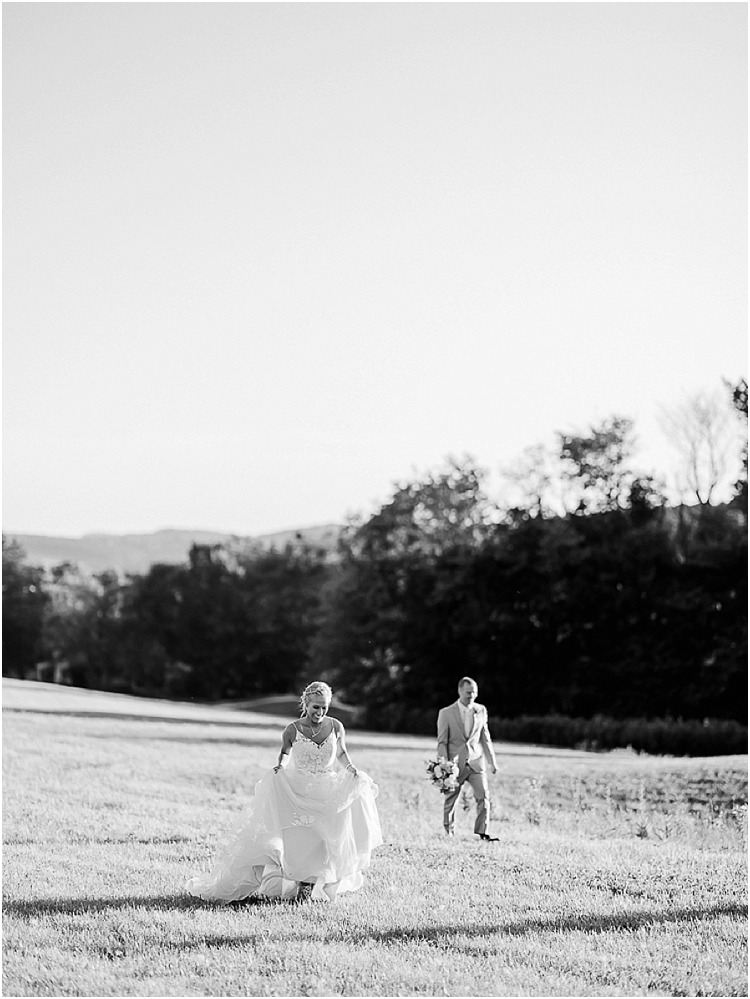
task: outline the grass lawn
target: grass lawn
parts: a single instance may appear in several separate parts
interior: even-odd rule
[[[455,840],[442,837],[441,798],[425,779],[424,762],[436,750],[431,739],[350,732],[351,757],[377,781],[384,838],[362,890],[331,904],[270,904],[221,909],[185,896],[184,881],[206,866],[217,838],[241,811],[256,781],[275,761],[282,722],[274,717],[7,680],[3,683],[4,801],[3,824],[3,996],[747,996],[747,758],[676,759],[640,757],[628,751],[600,754],[498,743],[499,773],[492,780],[500,843],[486,844],[472,836],[473,810],[459,811]]]

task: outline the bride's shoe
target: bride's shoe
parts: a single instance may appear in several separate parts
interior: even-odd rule
[[[297,903],[311,900],[312,894],[314,887],[313,883],[303,882],[299,882],[298,886],[298,890],[296,898]]]

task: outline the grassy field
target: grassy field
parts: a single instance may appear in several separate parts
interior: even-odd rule
[[[206,865],[217,838],[240,811],[260,774],[275,762],[281,723],[272,717],[4,680],[3,996],[747,996],[746,938],[747,758],[656,759],[625,752],[598,754],[499,743],[500,772],[493,779],[500,843],[484,844],[471,836],[472,811],[460,812],[456,839],[442,837],[440,797],[425,779],[424,761],[435,752],[432,739],[351,732],[350,754],[380,785],[379,805],[385,838],[362,890],[329,906],[313,903],[217,908],[185,896],[183,882]]]

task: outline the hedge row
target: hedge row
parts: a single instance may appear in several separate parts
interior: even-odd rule
[[[620,720],[598,715],[590,719],[549,715],[545,716],[524,716],[514,719],[491,719],[492,736],[498,740],[593,750],[608,750],[618,748],[631,748],[638,752],[679,756],[702,756],[746,754],[748,749],[748,728],[734,721],[709,719],[700,720],[630,718]]]
[[[748,728],[732,720],[706,719],[702,720],[626,718],[619,719],[598,715],[588,719],[551,714],[540,716],[521,716],[513,719],[492,717],[489,724],[493,740],[592,750],[609,750],[619,748],[630,748],[636,751],[658,755],[687,756],[743,755],[748,751]],[[369,712],[364,721],[364,726],[375,729],[435,736],[437,711],[423,708],[394,708],[387,712]]]

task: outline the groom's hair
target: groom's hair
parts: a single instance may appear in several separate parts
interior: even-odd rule
[[[458,683],[458,689],[460,690],[464,685],[469,684],[473,684],[478,686],[473,678],[466,676],[460,679]]]

